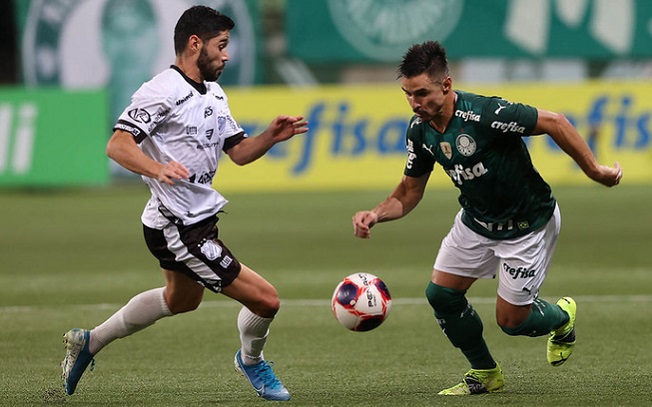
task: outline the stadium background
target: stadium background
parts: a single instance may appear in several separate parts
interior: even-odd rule
[[[231,47],[233,58],[221,82],[228,92],[234,116],[252,136],[280,112],[305,115],[311,122],[310,134],[274,148],[268,156],[232,177],[233,166],[225,164],[215,182],[224,191],[362,188],[390,188],[404,159],[403,134],[410,114],[396,79],[396,64],[409,44],[435,38],[447,45],[456,87],[486,94],[493,94],[566,114],[588,140],[602,163],[621,160],[626,168],[626,182],[649,182],[652,171],[650,156],[650,78],[652,71],[650,40],[652,5],[645,1],[537,1],[528,7],[528,1],[377,1],[233,1],[219,0],[203,2],[221,8],[238,22]],[[173,62],[171,33],[178,14],[193,1],[181,0],[95,1],[17,0],[3,3],[2,80],[6,86],[0,92],[0,185],[104,185],[124,173],[107,162],[101,147],[111,133],[111,126],[137,87]],[[536,166],[552,183],[573,184],[588,182],[549,140],[530,140]],[[417,14],[420,19],[407,30],[404,22]],[[432,186],[448,185],[446,178],[434,178]],[[63,148],[74,142],[76,149]]]
[[[467,367],[435,325],[422,293],[435,250],[458,208],[450,179],[436,168],[424,201],[409,218],[377,228],[371,242],[352,238],[349,216],[380,201],[400,179],[404,163],[403,132],[410,113],[396,77],[396,64],[409,44],[437,38],[448,47],[455,88],[496,95],[566,114],[583,134],[602,163],[621,162],[625,175],[623,183],[610,191],[589,181],[545,136],[528,139],[536,168],[551,182],[564,212],[564,226],[552,272],[544,286],[546,298],[573,293],[582,307],[582,343],[574,365],[553,373],[539,358],[546,339],[508,338],[492,323],[495,281],[479,282],[471,295],[485,323],[486,338],[508,372],[509,388],[505,396],[480,400],[485,405],[603,405],[649,405],[650,353],[649,305],[652,300],[652,271],[649,202],[652,197],[652,148],[650,144],[652,101],[652,2],[645,0],[202,0],[13,0],[0,2],[0,207],[5,215],[0,234],[0,405],[76,404],[81,405],[249,405],[255,398],[230,368],[231,350],[238,341],[232,324],[238,309],[218,296],[208,297],[200,310],[182,318],[173,318],[106,349],[95,372],[83,379],[84,391],[64,400],[58,380],[62,333],[73,325],[93,327],[136,293],[161,284],[161,277],[141,239],[138,217],[149,194],[140,179],[110,163],[103,152],[114,120],[138,85],[173,62],[172,30],[179,13],[191,4],[208,4],[232,16],[237,24],[230,50],[233,58],[222,79],[235,119],[253,136],[278,114],[303,114],[311,123],[311,132],[278,146],[252,166],[236,167],[225,159],[214,184],[231,202],[220,221],[221,232],[239,256],[277,285],[284,305],[268,347],[297,405],[432,405],[432,390],[453,384]],[[327,306],[330,293],[341,277],[358,270],[381,274],[396,300],[388,322],[363,338],[347,332],[335,323]],[[218,376],[215,388],[206,385],[206,375]],[[206,343],[212,344],[213,358],[205,356]],[[179,334],[193,332],[180,347]],[[176,373],[167,373],[173,359]]]

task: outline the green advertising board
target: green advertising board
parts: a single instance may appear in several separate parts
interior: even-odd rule
[[[27,90],[21,89],[0,89],[0,187],[46,187],[96,185],[106,184],[109,180],[109,168],[108,159],[105,154],[105,148],[110,132],[107,120],[106,95],[101,91],[81,91],[73,92],[56,89]]]
[[[338,62],[398,62],[410,45],[428,40],[438,40],[447,47],[448,57],[452,59],[468,57],[518,58],[580,58],[604,60],[616,58],[649,58],[652,54],[652,32],[649,25],[652,20],[652,0],[588,0],[582,1],[520,0],[287,0],[287,23],[288,51],[294,57],[313,63]]]

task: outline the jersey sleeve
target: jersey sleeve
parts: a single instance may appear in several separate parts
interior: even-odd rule
[[[433,158],[424,152],[421,146],[423,143],[423,124],[420,119],[414,116],[410,121],[406,135],[406,140],[407,158],[404,171],[404,175],[412,177],[419,177],[427,173],[432,172],[435,162]]]
[[[229,137],[225,139],[224,144],[222,148],[223,151],[226,152],[233,147],[237,145],[241,142],[247,137],[246,133],[242,132],[241,132],[237,134]]]
[[[172,104],[170,96],[158,90],[151,83],[147,83],[133,94],[130,105],[122,112],[112,130],[122,130],[132,134],[137,143],[142,142],[166,117],[172,111]]]
[[[221,87],[214,82],[211,86],[217,100],[221,101],[217,118],[218,133],[223,135],[224,141],[222,148],[223,151],[227,151],[241,142],[248,136],[244,130],[238,124],[232,115],[228,103],[228,99]]]
[[[536,108],[522,103],[514,103],[498,97],[486,98],[486,103],[482,112],[480,124],[496,136],[515,136],[519,137],[528,136],[534,131],[538,118],[538,112]]]

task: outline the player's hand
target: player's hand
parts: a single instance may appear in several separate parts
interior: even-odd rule
[[[614,162],[614,167],[605,166],[603,165],[599,166],[599,170],[598,175],[593,179],[596,181],[608,187],[611,187],[619,184],[623,176],[623,172],[621,167],[618,162]]]
[[[165,183],[169,185],[174,185],[174,180],[187,179],[190,175],[188,170],[181,164],[172,160],[171,162],[162,166],[159,171],[157,175],[157,180],[161,182]]]
[[[279,116],[273,120],[268,129],[270,131],[275,142],[281,142],[289,139],[295,135],[305,133],[308,131],[308,122],[303,120],[303,116]]]
[[[354,236],[362,238],[370,238],[370,229],[376,224],[378,220],[378,216],[375,212],[371,211],[360,211],[355,214],[352,219],[354,230]]]

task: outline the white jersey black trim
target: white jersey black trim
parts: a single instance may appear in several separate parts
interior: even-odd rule
[[[145,155],[160,163],[178,162],[185,166],[190,173],[189,179],[175,181],[175,185],[171,186],[149,177],[142,178],[149,187],[153,195],[143,211],[142,220],[147,227],[160,229],[170,222],[157,211],[160,202],[186,226],[216,214],[227,203],[226,199],[213,188],[213,179],[217,173],[219,160],[223,149],[227,150],[238,144],[247,136],[231,115],[226,94],[216,82],[196,83],[173,65],[142,85],[133,95],[131,103],[120,116],[113,130],[125,130],[133,135]]]

